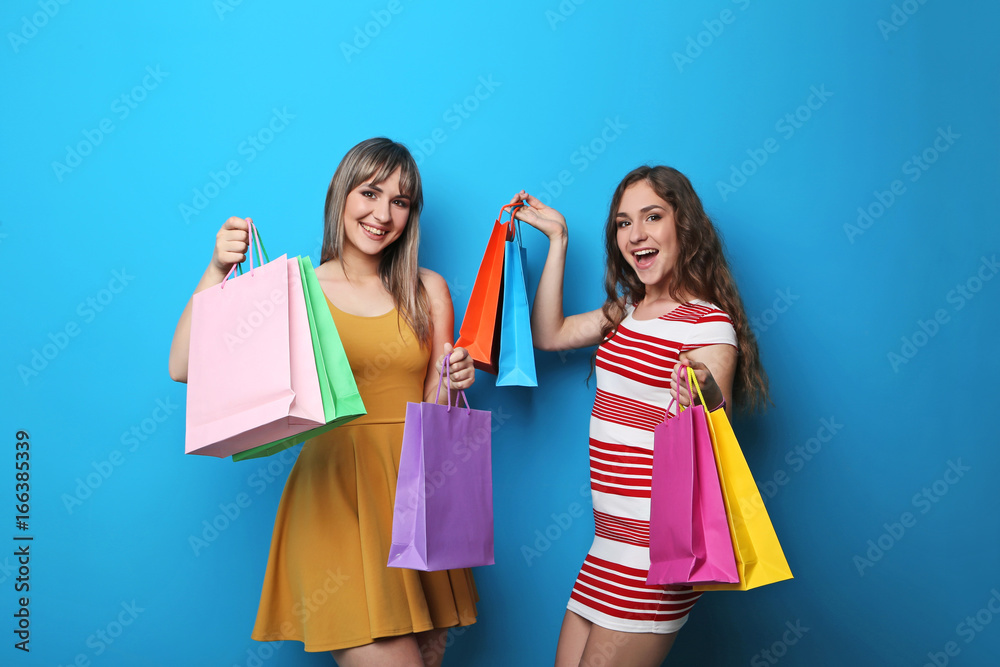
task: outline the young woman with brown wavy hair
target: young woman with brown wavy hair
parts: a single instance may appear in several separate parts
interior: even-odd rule
[[[590,423],[591,479],[596,535],[573,589],[562,626],[556,657],[556,667],[602,665],[656,666],[662,662],[700,594],[679,586],[649,586],[644,583],[649,567],[649,517],[653,430],[670,408],[671,398],[689,406],[692,396],[677,382],[682,366],[694,368],[709,410],[738,404],[752,410],[763,406],[768,400],[767,381],[741,300],[723,252],[721,241],[688,179],[674,168],[643,166],[632,171],[620,182],[613,195],[605,231],[607,258],[605,273],[606,300],[601,308],[568,317],[563,314],[563,282],[568,233],[563,215],[522,190],[511,201],[527,201],[514,215],[543,232],[551,243],[531,313],[535,346],[551,351],[599,345],[595,357],[597,392]]]

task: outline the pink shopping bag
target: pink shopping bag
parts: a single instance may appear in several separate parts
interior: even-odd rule
[[[285,256],[253,268],[253,241],[257,231],[251,224],[250,271],[196,294],[193,298],[187,393],[186,453],[224,457],[323,425],[325,418],[298,262]]]
[[[650,515],[650,567],[646,583],[652,585],[687,585],[713,583],[737,583],[739,579],[718,473],[704,407],[697,405],[684,409],[678,404],[679,413],[658,425],[654,432],[654,450]]]

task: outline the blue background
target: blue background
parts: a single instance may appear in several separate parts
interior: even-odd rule
[[[229,215],[253,216],[273,253],[318,255],[325,190],[341,155],[360,139],[383,134],[406,143],[419,158],[425,191],[422,262],[448,279],[458,327],[495,213],[520,187],[543,196],[570,221],[566,312],[590,310],[601,304],[602,226],[613,187],[639,163],[668,163],[689,175],[725,240],[771,381],[775,408],[735,425],[796,579],[750,592],[708,594],[698,603],[667,665],[886,665],[993,664],[1000,649],[1000,622],[987,605],[1000,588],[995,411],[999,280],[993,262],[1000,245],[993,196],[1000,174],[997,4],[990,2],[848,1],[832,4],[716,0],[694,3],[512,2],[472,6],[467,3],[299,2],[72,3],[7,1],[0,10],[3,103],[0,107],[4,197],[0,201],[3,363],[1,498],[0,599],[0,663],[30,665],[182,665],[330,665],[329,656],[305,654],[297,642],[270,647],[250,640],[278,497],[289,467],[277,460],[239,464],[183,454],[185,388],[167,378],[167,353],[177,318],[211,255],[215,233]],[[551,664],[564,606],[593,532],[587,492],[588,352],[538,354],[539,388],[497,388],[481,373],[469,398],[498,415],[494,439],[497,565],[475,572],[482,599],[478,624],[453,637],[446,665]],[[31,653],[14,650],[14,535],[31,534]],[[21,428],[31,435],[31,519],[25,533],[14,529],[14,434]],[[200,551],[189,542],[242,493],[250,503]],[[546,239],[527,228],[529,292],[541,271]],[[96,632],[118,632],[118,618],[132,621],[108,644]],[[250,135],[260,136],[261,151],[247,149]],[[574,502],[585,512],[566,526]],[[252,476],[271,464],[271,482]],[[909,161],[926,152],[926,171]],[[873,217],[858,228],[859,206]],[[831,439],[822,419],[840,425]]]

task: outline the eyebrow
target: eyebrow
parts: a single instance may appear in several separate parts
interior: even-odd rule
[[[654,209],[658,209],[665,210],[664,207],[656,204],[655,204],[644,207],[640,211],[640,213],[645,213]],[[628,217],[628,214],[622,211],[618,212],[616,217]]]

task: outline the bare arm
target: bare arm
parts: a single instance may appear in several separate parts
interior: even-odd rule
[[[695,370],[695,374],[706,403],[705,410],[712,410],[725,400],[727,414],[731,415],[732,399],[732,391],[738,357],[737,348],[727,344],[712,344],[680,354],[680,361],[675,367],[672,374],[673,387],[672,391],[682,405],[691,405],[692,399],[688,392],[684,375],[679,373],[681,365],[688,365]]]
[[[232,266],[243,261],[248,247],[248,223],[244,218],[231,217],[224,224],[218,233],[212,260],[195,289],[197,293],[222,282]],[[187,303],[179,319],[171,345],[168,365],[170,377],[177,382],[187,382],[191,319],[192,297]]]
[[[432,337],[431,354],[425,378],[424,395],[424,402],[443,403],[447,402],[447,377],[441,384],[440,394],[438,394],[438,385],[445,355],[449,355],[450,376],[453,400],[457,400],[458,391],[471,387],[475,379],[475,372],[472,359],[465,348],[453,348],[454,314],[453,306],[447,284],[440,275],[432,271],[421,269],[421,276],[429,300],[432,324]]]
[[[522,190],[513,198],[511,203],[526,200],[529,206],[516,209],[515,217],[542,231],[549,240],[549,249],[535,296],[531,318],[532,334],[535,347],[545,350],[564,350],[592,346],[601,342],[601,331],[605,320],[601,309],[567,317],[563,313],[563,286],[568,235],[565,219],[559,212]]]

